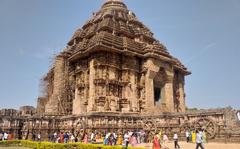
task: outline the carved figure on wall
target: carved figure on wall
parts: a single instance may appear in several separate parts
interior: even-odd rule
[[[145,84],[145,74],[143,73],[141,73],[140,81],[140,85],[142,88]]]
[[[180,99],[180,94],[179,89],[175,89],[175,95],[174,102],[174,106],[177,112],[180,112],[181,110],[180,106],[180,102],[179,97]]]
[[[130,78],[129,79],[130,75],[129,77],[129,71],[125,71],[123,72],[122,81],[125,82],[129,82]]]
[[[125,89],[126,93],[126,98],[128,99],[129,111],[132,111],[132,92],[133,92],[131,83],[128,83],[126,87],[125,86],[126,90]]]
[[[109,97],[106,97],[105,101],[104,110],[106,111],[110,111],[110,106]]]
[[[140,98],[141,100],[145,100],[145,88],[142,88],[140,92]]]
[[[115,97],[114,96],[110,96],[110,107],[111,111],[117,111],[117,102]]]

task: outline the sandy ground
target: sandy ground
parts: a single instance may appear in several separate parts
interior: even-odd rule
[[[205,149],[240,149],[240,144],[232,144],[228,143],[230,144],[220,143],[207,143],[205,144],[204,145]],[[196,147],[196,145],[191,143],[181,142],[179,142],[179,144],[181,148],[182,149],[195,149]],[[174,145],[173,142],[170,142],[166,145],[170,148],[168,149],[174,149]],[[149,149],[153,149],[149,146],[151,146],[151,144],[146,144],[148,145],[142,145],[140,146],[145,147]]]
[[[204,144],[205,149],[240,149],[240,144],[232,144],[228,143],[230,144],[220,143],[206,143],[208,144]],[[191,143],[181,142],[179,142],[179,144],[181,148],[182,149],[195,149],[196,147],[196,145]],[[0,147],[0,149],[28,149],[30,148],[18,147]],[[151,144],[142,144],[138,146],[145,147],[147,149],[152,149]],[[174,149],[174,145],[173,142],[169,142],[168,144],[167,142],[168,149]],[[163,149],[162,147],[161,149]]]
[[[216,143],[206,143],[208,144],[204,144],[205,149],[240,149],[240,144],[232,144]],[[180,142],[179,145],[180,145],[182,149],[195,149],[196,147],[196,145],[194,144],[188,144],[184,142]]]

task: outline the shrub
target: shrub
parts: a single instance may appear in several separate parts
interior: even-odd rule
[[[10,141],[0,141],[0,146],[8,147],[9,146],[26,147],[34,149],[124,149],[124,147],[118,146],[108,146],[96,144],[92,144],[76,143],[61,144],[57,143],[45,142],[35,142],[27,140],[12,140]],[[128,149],[145,149],[143,148],[138,148],[128,147]]]

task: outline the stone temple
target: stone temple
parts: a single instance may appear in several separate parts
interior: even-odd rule
[[[75,32],[66,49],[57,56],[53,67],[44,79],[47,85],[47,97],[45,97],[39,106],[44,107],[41,112],[52,114],[79,114],[97,112],[138,113],[181,112],[185,112],[184,76],[191,74],[181,63],[179,60],[170,55],[166,47],[153,37],[153,33],[141,22],[137,18],[135,14],[129,10],[123,2],[116,0],[111,0],[106,2],[98,12],[93,14],[92,18],[88,21],[79,29]]]
[[[231,108],[200,110],[187,110],[185,103],[184,78],[190,73],[179,60],[170,55],[166,47],[153,37],[153,33],[141,22],[137,18],[135,14],[120,0],[107,0],[98,12],[93,14],[92,18],[76,31],[68,43],[66,48],[60,54],[56,56],[53,66],[42,80],[43,96],[39,97],[36,110],[32,107],[27,106],[21,107],[19,111],[11,109],[4,109],[0,110],[0,132],[3,130],[14,134],[15,139],[31,139],[33,134],[40,133],[44,140],[48,140],[48,135],[57,132],[75,132],[82,130],[89,132],[93,130],[107,130],[124,132],[126,130],[144,130],[148,136],[147,139],[150,143],[154,133],[161,131],[171,137],[174,132],[178,132],[180,139],[185,138],[185,131],[189,130],[204,129],[207,135],[207,140],[240,142],[240,118],[240,111]]]

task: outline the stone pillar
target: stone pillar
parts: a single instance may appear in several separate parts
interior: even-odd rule
[[[135,72],[131,71],[133,72],[130,72],[130,79],[131,87],[131,91],[130,95],[129,100],[131,104],[129,105],[131,105],[131,109],[133,112],[137,112],[138,110],[137,95],[136,89],[137,89],[136,75]]]
[[[184,76],[181,76],[181,79],[179,81],[179,99],[180,105],[179,106],[180,110],[179,108],[180,111],[178,112],[185,112],[186,108],[185,102],[185,98],[184,83]]]
[[[79,95],[79,91],[77,87],[75,90],[75,97],[73,101],[73,114],[80,114],[81,112],[81,108],[80,110],[81,104],[80,98]]]
[[[150,58],[144,63],[144,66],[147,70],[145,78],[145,94],[146,104],[145,108],[146,106],[146,111],[151,112],[153,111],[155,106],[154,103],[154,81],[153,81],[156,75],[160,68],[158,65],[157,67],[155,63],[154,65],[154,59]]]
[[[93,111],[94,103],[95,105],[95,86],[94,82],[95,76],[95,72],[94,63],[95,59],[93,57],[89,63],[89,96],[87,108],[87,112]]]
[[[150,73],[149,71],[146,75],[145,86],[145,91],[146,105],[145,107],[147,108],[146,111],[152,111],[152,109],[154,106],[154,90],[153,79],[152,79],[148,76],[150,76],[149,72]]]
[[[73,103],[73,114],[82,114],[86,112],[86,100],[87,90],[87,86],[84,87],[86,88],[79,88],[78,83],[79,83],[78,80],[79,78],[76,79],[76,80],[75,93]],[[83,82],[85,82],[89,81],[84,77],[85,81]],[[80,90],[80,89],[82,89],[82,94]]]
[[[64,76],[65,64],[65,60],[64,56],[60,56],[62,55],[58,56],[57,55],[56,60],[54,66],[54,74],[53,89],[53,93],[50,97],[49,100],[46,105],[46,113],[53,114],[59,114],[62,109],[64,105],[61,105],[59,102],[59,100],[63,100],[61,96],[62,91],[63,93],[64,85],[64,80],[65,80]]]
[[[164,99],[163,102],[166,106],[168,111],[169,112],[174,112],[174,103],[173,88],[173,73],[169,74],[168,74],[166,83],[165,84],[163,88]]]

